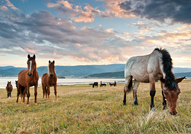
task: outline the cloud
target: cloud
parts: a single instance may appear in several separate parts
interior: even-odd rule
[[[6,5],[12,9],[15,10],[20,10],[14,6],[9,0],[5,0],[7,4]]]
[[[72,22],[65,18],[60,18],[53,16],[50,12],[46,11],[39,11],[26,16],[26,15],[10,12],[9,16],[1,16],[6,22],[0,22],[0,53],[5,53],[9,54],[22,55],[22,56],[28,53],[36,53],[39,57],[44,58],[59,58],[69,57],[79,61],[89,62],[91,63],[100,61],[104,63],[107,62],[115,62],[111,59],[124,59],[124,57],[120,55],[122,47],[129,47],[126,41],[116,36],[112,29],[103,29],[100,25],[99,27],[91,28],[86,26],[81,28],[76,28]]]
[[[8,11],[8,8],[5,6],[0,5],[0,10],[4,11]]]
[[[120,3],[124,2],[124,0],[101,0],[99,1],[104,1],[106,3],[105,7],[105,11],[102,11],[101,13],[101,17],[104,18],[114,17],[127,18],[133,18],[134,16],[132,13],[127,10],[126,11],[125,9],[127,9],[127,7],[124,9],[125,8],[121,8]]]
[[[154,0],[139,0],[135,1],[133,0],[129,0],[131,1],[127,1],[120,3],[119,4],[120,8],[126,10],[124,11],[129,12],[136,16],[143,18],[145,18],[151,20],[156,20],[163,23],[168,20],[170,20],[172,24],[173,23],[183,23],[187,24],[191,23],[191,18],[190,20],[191,14],[189,14],[191,11],[191,1],[187,0],[180,1],[178,0],[167,0],[169,1],[163,0],[158,1]]]
[[[74,20],[76,22],[83,22],[88,23],[89,21],[89,23],[94,21],[95,17],[95,15],[99,15],[100,11],[94,8],[89,5],[86,5],[82,10],[82,7],[80,6],[74,6],[74,7],[73,9],[73,4],[72,4],[67,1],[61,0],[62,1],[58,1],[55,3],[49,3],[48,2],[47,7],[52,8],[53,8],[62,14],[65,14],[70,16],[71,20]]]

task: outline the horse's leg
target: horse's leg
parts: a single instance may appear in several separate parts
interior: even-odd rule
[[[163,91],[162,89],[163,102],[163,110],[166,109],[166,99],[164,95]],[[163,83],[161,81],[161,87],[163,90]]]
[[[47,86],[47,90],[48,98],[49,100],[50,90],[50,86]]]
[[[29,105],[29,99],[30,95],[29,86],[27,85],[28,86],[24,89],[27,91],[27,105]]]
[[[129,89],[130,80],[131,82],[131,77],[127,77],[125,82],[124,91],[124,96],[123,105],[126,105],[126,94],[129,90],[128,87]],[[110,86],[111,86],[111,85],[110,84]]]
[[[23,91],[23,97],[22,95],[23,100],[23,104],[25,102],[25,98],[26,90]]]
[[[46,94],[46,90],[44,85],[42,85],[43,95],[43,100],[45,95]]]
[[[34,92],[35,100],[34,101],[36,106],[37,102],[37,91],[38,85],[38,81],[37,81],[34,87]]]
[[[150,74],[149,76],[150,88],[151,104],[150,105],[151,110],[153,107],[154,109],[154,97],[156,92],[155,87],[155,79],[153,75],[154,74]]]
[[[137,105],[138,105],[137,94],[137,90],[140,83],[141,82],[139,82],[135,80],[134,82],[133,91],[134,104]]]
[[[17,98],[16,103],[18,103],[19,96],[20,92],[20,85],[18,83],[17,88]]]
[[[55,84],[54,87],[55,99],[57,99],[57,84]]]
[[[47,87],[45,86],[46,97],[47,99]]]

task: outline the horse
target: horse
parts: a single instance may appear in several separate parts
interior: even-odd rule
[[[113,82],[115,83],[109,83],[110,86],[116,86],[116,81]]]
[[[35,60],[36,58],[35,59],[35,55],[34,53],[33,57],[30,57],[29,53],[28,55],[27,66],[27,70],[23,70],[18,74],[17,91],[17,98],[16,103],[18,103],[18,98],[21,93],[21,99],[23,95],[23,102],[25,102],[25,94],[27,91],[27,105],[29,105],[30,90],[28,89],[32,86],[34,86],[34,94],[35,98],[34,101],[36,105],[37,103],[37,91],[39,76],[37,70],[37,65]]]
[[[100,87],[105,86],[106,86],[106,84],[102,84],[102,81],[100,81]]]
[[[7,92],[7,98],[10,98],[11,97],[11,93],[13,89],[11,82],[12,81],[8,81],[7,84],[6,88]]]
[[[93,89],[95,85],[96,86],[98,87],[98,82],[94,82],[93,84],[88,84],[93,86],[92,87]]]
[[[149,83],[150,83],[150,91],[151,101],[150,105],[151,111],[154,107],[154,97],[156,92],[155,87],[155,81],[160,79],[161,83],[162,92],[163,100],[163,110],[166,109],[166,99],[169,107],[169,111],[171,115],[175,115],[177,114],[176,105],[178,97],[180,93],[180,89],[178,85],[185,77],[178,78],[174,78],[176,77],[172,71],[173,65],[171,57],[169,53],[166,49],[156,48],[152,51],[152,53],[147,55],[141,56],[131,57],[127,62],[125,66],[124,76],[125,76],[124,97],[123,104],[126,105],[126,93],[131,91],[133,90],[134,105],[138,105],[137,94],[137,90],[140,83],[140,82]],[[132,78],[134,78],[134,86],[132,83]]]
[[[46,99],[48,94],[48,98],[49,100],[50,91],[50,87],[53,86],[54,86],[54,89],[55,99],[57,99],[57,78],[55,70],[55,61],[51,62],[49,59],[48,69],[48,73],[43,74],[42,79],[41,78],[42,82],[43,97],[43,99],[46,94]]]

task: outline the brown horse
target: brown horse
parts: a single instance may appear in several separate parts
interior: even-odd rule
[[[13,89],[11,82],[11,80],[9,83],[9,80],[6,87],[7,93],[7,98],[11,97],[11,93]]]
[[[113,82],[115,83],[109,83],[110,86],[116,86],[116,81]]]
[[[36,105],[37,103],[37,91],[39,75],[38,75],[36,62],[35,59],[35,55],[32,56],[34,57],[30,57],[30,55],[28,55],[27,66],[27,70],[23,70],[18,74],[17,91],[17,98],[16,102],[18,103],[18,98],[20,93],[22,98],[23,95],[23,102],[25,102],[25,94],[27,91],[27,105],[29,104],[30,90],[28,89],[32,86],[34,86],[34,94],[35,98],[34,101]]]
[[[125,78],[126,80],[124,88],[124,97],[123,104],[126,105],[126,93],[131,91],[132,90],[133,90],[134,104],[138,106],[137,95],[137,89],[139,85],[140,82],[149,83],[150,83],[150,89],[151,103],[150,105],[151,109],[154,108],[154,98],[156,90],[155,89],[155,81],[157,80],[161,80],[161,84],[163,99],[163,109],[167,108],[166,107],[166,98],[169,106],[170,112],[172,115],[176,115],[177,111],[176,109],[176,105],[179,93],[180,93],[180,88],[178,87],[178,83],[182,81],[185,77],[180,77],[182,78],[175,79],[174,73],[172,71],[172,60],[170,55],[167,50],[163,49],[156,48],[151,54],[143,56],[131,57],[127,62],[125,68]],[[134,84],[132,87],[132,76],[134,79]]]
[[[48,98],[49,100],[50,91],[50,87],[53,86],[54,86],[55,99],[57,99],[57,78],[55,70],[55,61],[51,62],[49,59],[48,72],[48,73],[43,74],[42,79],[42,84],[43,94],[43,99],[46,94],[46,99],[48,94]]]
[[[100,87],[105,86],[107,85],[105,84],[103,84],[101,80],[100,83]]]

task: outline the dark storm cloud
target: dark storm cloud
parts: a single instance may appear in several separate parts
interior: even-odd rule
[[[131,1],[126,1],[122,3],[119,4],[121,8],[127,11],[129,11],[135,15],[144,18],[156,20],[164,23],[165,19],[171,19],[172,23],[174,22],[185,23],[191,23],[191,1],[189,0],[129,0]]]

